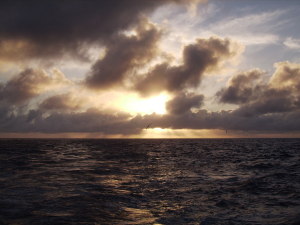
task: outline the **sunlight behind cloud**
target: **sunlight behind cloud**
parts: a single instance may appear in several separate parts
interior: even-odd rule
[[[125,97],[124,97],[122,102],[120,102],[120,107],[125,111],[127,111],[131,113],[139,113],[143,115],[148,114],[156,113],[157,114],[164,114],[166,113],[165,104],[169,99],[168,95],[164,93],[161,94],[150,98],[142,98],[135,94],[129,95]]]
[[[1,4],[0,12],[0,137],[59,137],[94,138],[212,138],[245,137],[265,134],[275,137],[276,132],[283,136],[287,133],[291,136],[300,132],[299,116],[300,108],[299,86],[300,70],[300,33],[297,25],[300,18],[298,1],[234,1],[210,0],[164,0],[80,1],[35,1],[29,6],[14,0]]]

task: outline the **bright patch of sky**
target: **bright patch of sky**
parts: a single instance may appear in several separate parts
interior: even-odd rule
[[[260,67],[267,70],[273,70],[273,63],[278,61],[287,60],[295,62],[299,61],[300,56],[299,51],[294,51],[299,49],[299,34],[298,21],[300,21],[299,6],[300,8],[300,1],[294,1],[290,0],[286,1],[272,0],[274,1],[264,0],[260,1],[256,0],[246,0],[242,1],[232,0],[211,0],[204,4],[200,4],[194,14],[188,10],[174,5],[164,7],[156,11],[152,17],[152,20],[166,28],[168,32],[162,45],[166,51],[170,51],[175,55],[181,55],[177,53],[182,49],[182,46],[187,44],[200,37],[204,38],[215,35],[234,39],[245,45],[246,49],[243,55],[243,60],[238,69],[247,69],[255,67]]]
[[[238,64],[234,65],[226,71],[221,72],[212,77],[208,76],[202,80],[202,84],[198,89],[198,93],[205,93],[207,103],[206,107],[212,110],[220,109],[220,105],[212,99],[218,89],[226,84],[231,76],[238,71],[259,68],[268,71],[270,75],[274,72],[274,63],[282,61],[300,62],[300,40],[299,27],[300,16],[299,11],[300,5],[300,1],[294,0],[281,1],[279,0],[245,0],[241,1],[233,0],[211,0],[199,5],[196,11],[192,12],[185,8],[179,7],[174,5],[162,7],[153,14],[152,20],[166,29],[166,34],[162,42],[161,46],[165,51],[170,52],[176,57],[180,56],[184,46],[192,42],[198,38],[206,38],[212,36],[226,37],[237,41],[245,46],[245,50],[242,54]]]

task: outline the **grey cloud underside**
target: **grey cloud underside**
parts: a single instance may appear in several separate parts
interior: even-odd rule
[[[232,78],[227,87],[218,93],[219,97],[224,100],[222,96],[231,87],[238,89],[232,99],[227,96],[226,101],[240,105],[237,109],[230,111],[210,112],[204,109],[199,110],[203,102],[203,96],[184,92],[178,92],[173,99],[167,102],[166,106],[169,113],[165,115],[154,114],[142,116],[134,116],[120,112],[113,113],[94,109],[83,111],[74,110],[77,104],[69,95],[65,94],[50,97],[40,104],[38,109],[28,111],[24,106],[30,102],[30,98],[41,90],[44,85],[48,85],[64,79],[60,76],[51,77],[41,71],[25,70],[1,87],[0,132],[41,132],[48,133],[71,132],[100,132],[106,134],[139,134],[150,122],[152,127],[176,129],[216,129],[263,132],[300,132],[300,126],[300,84],[300,65],[286,62],[276,63],[276,71],[269,80],[262,83],[257,81],[265,72],[256,70],[242,73]],[[245,81],[248,95],[246,99],[244,95],[245,85]],[[15,95],[3,95],[3,93],[19,93]],[[197,109],[192,113],[191,108]]]
[[[0,122],[0,132],[39,132],[50,133],[73,132],[98,132],[106,134],[120,134],[125,135],[141,133],[150,122],[152,127],[156,127],[174,129],[218,129],[242,131],[269,132],[299,132],[300,122],[299,123],[300,110],[287,113],[281,113],[261,115],[254,117],[246,117],[238,115],[233,112],[225,111],[212,113],[205,110],[201,110],[196,113],[189,112],[178,115],[173,114],[161,115],[154,114],[143,116],[137,116],[133,118],[128,114],[121,113],[117,114],[108,114],[95,109],[91,109],[81,113],[53,113],[47,116],[38,110],[33,110],[26,114],[20,115],[16,115],[12,112],[1,107],[0,110],[1,117]]]
[[[46,72],[42,70],[32,69],[29,68],[22,71],[10,80],[3,84],[0,83],[0,103],[4,103],[12,105],[18,105],[25,104],[33,98],[39,96],[47,87],[55,85],[61,85],[68,82],[60,71],[56,70],[52,71],[52,76],[49,76]]]
[[[142,15],[151,12],[156,8],[167,3],[183,3],[192,2],[192,0],[121,0],[99,0],[95,1],[75,0],[62,0],[46,1],[32,0],[28,1],[16,0],[5,0],[1,1],[0,14],[0,46],[3,51],[0,52],[0,59],[11,60],[24,60],[32,58],[46,59],[50,57],[59,57],[65,55],[82,60],[88,60],[88,56],[85,50],[91,44],[106,44],[113,36],[137,23]]]
[[[166,109],[167,109],[169,113],[178,115],[179,114],[183,114],[191,111],[192,108],[198,108],[203,104],[204,96],[202,95],[197,95],[190,93],[181,93],[174,98],[166,103]]]
[[[242,116],[230,111],[213,112],[209,112],[206,110],[201,110],[196,113],[191,113],[191,112],[179,115],[164,115],[162,116],[158,115],[154,116],[152,115],[142,118],[146,121],[152,121],[153,126],[157,125],[156,126],[161,128],[180,129],[219,129],[237,131],[244,131],[267,132],[293,132],[300,131],[299,125],[300,125],[299,119],[300,114],[300,110],[288,113],[269,114],[256,116],[257,117],[248,117]]]
[[[216,70],[221,63],[232,58],[239,53],[239,45],[228,39],[223,39],[216,37],[212,37],[208,39],[198,39],[196,43],[185,46],[183,52],[183,63],[178,66],[174,66],[167,62],[161,63],[156,65],[145,74],[137,76],[134,76],[137,69],[143,67],[156,56],[159,52],[157,45],[162,32],[152,24],[142,20],[136,30],[137,34],[129,36],[123,35],[119,35],[114,37],[107,46],[106,54],[103,59],[98,60],[93,66],[86,80],[87,87],[98,89],[108,88],[113,86],[122,84],[126,78],[131,77],[132,89],[145,96],[158,93],[162,91],[177,92],[190,87],[194,88],[199,85],[205,72]]]
[[[239,104],[239,108],[234,112],[235,114],[250,117],[272,113],[294,112],[300,109],[300,65],[286,62],[276,63],[276,70],[268,82],[257,82],[265,73],[259,70],[254,70],[242,73],[237,75],[232,78],[228,86],[217,93],[220,102],[235,104]]]
[[[187,88],[196,88],[200,83],[204,73],[218,68],[218,66],[221,62],[225,61],[238,54],[239,48],[232,48],[233,43],[228,39],[223,39],[216,37],[212,37],[208,39],[198,39],[196,43],[185,46],[183,52],[183,63],[180,65],[173,66],[166,62],[155,66],[146,74],[137,80],[133,88],[142,95],[149,95],[158,93],[163,91],[176,92],[181,91]]]
[[[109,0],[87,1],[81,0],[19,1],[2,1],[0,9],[0,60],[17,61],[24,61],[28,59],[37,59],[46,61],[50,58],[58,59],[65,56],[87,61],[89,57],[86,50],[92,45],[106,46],[106,55],[94,63],[84,82],[87,87],[100,90],[122,84],[129,76],[131,84],[130,88],[144,96],[155,95],[165,90],[175,97],[166,103],[167,115],[152,114],[143,116],[139,115],[135,116],[120,112],[113,113],[96,109],[82,110],[80,101],[67,94],[57,94],[44,99],[44,93],[49,87],[70,82],[58,71],[49,74],[39,69],[26,69],[4,83],[0,83],[0,132],[40,132],[49,133],[72,132],[98,132],[106,134],[139,134],[149,123],[153,127],[176,129],[216,129],[265,132],[300,132],[300,65],[284,62],[276,64],[276,71],[268,81],[264,80],[266,73],[258,69],[239,73],[231,79],[228,85],[216,94],[221,104],[235,104],[237,108],[231,111],[210,112],[204,109],[199,110],[203,105],[204,96],[189,92],[198,87],[205,74],[217,70],[222,63],[238,54],[241,49],[230,40],[214,37],[207,39],[199,39],[194,43],[184,46],[181,65],[175,65],[165,62],[155,65],[147,72],[138,76],[132,76],[136,70],[156,57],[159,39],[162,33],[159,29],[145,20],[143,16],[161,5],[169,3],[187,3],[193,0]],[[135,29],[136,35],[126,35],[121,32],[129,28]],[[36,101],[41,95],[43,102]]]
[[[101,88],[108,88],[114,85],[121,85],[127,75],[135,69],[139,67],[143,66],[154,58],[157,52],[157,43],[161,35],[161,33],[156,27],[145,20],[142,20],[138,26],[136,30],[137,34],[129,36],[123,35],[118,35],[111,39],[107,45],[107,50],[105,55],[103,59],[98,60],[92,67],[90,73],[86,79],[86,83],[88,87],[97,89]]]
[[[48,98],[43,101],[39,106],[40,109],[43,110],[53,110],[58,111],[56,110],[63,111],[68,111],[79,110],[81,105],[82,101],[74,99],[71,95],[71,94],[66,93],[66,94],[55,95]]]
[[[264,74],[264,72],[260,70],[256,69],[255,70],[247,71],[248,72],[243,72],[234,76],[230,81],[230,82],[229,86],[223,89],[216,94],[220,97],[219,98],[220,102],[226,103],[237,104],[241,104],[249,101],[249,100],[254,98],[258,96],[265,87],[259,84],[259,78],[261,78]]]
[[[37,91],[36,91],[34,86],[36,81],[39,79],[37,75],[31,69],[27,69],[16,76],[5,84],[2,84],[0,88],[0,100],[8,102],[12,104],[18,104],[26,101],[38,95]]]
[[[95,109],[90,109],[82,113],[64,112],[55,112],[47,116],[43,114],[43,111],[39,110],[30,110],[27,114],[17,115],[10,110],[2,108],[0,110],[1,117],[0,122],[0,132],[37,132],[50,133],[73,132],[102,132],[106,134],[128,134],[139,133],[140,129],[127,121],[129,115],[124,113],[108,114]]]

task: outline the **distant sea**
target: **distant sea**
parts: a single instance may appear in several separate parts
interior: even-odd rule
[[[113,139],[103,140],[71,139],[0,139],[0,224],[25,225],[48,225],[65,224],[92,225],[158,224],[171,225],[175,224],[222,225],[300,225],[300,139]]]

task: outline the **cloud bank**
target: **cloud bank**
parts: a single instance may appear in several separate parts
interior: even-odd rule
[[[9,111],[9,108],[1,107],[1,123],[0,130],[3,132],[43,132],[47,133],[68,132],[101,132],[105,134],[124,134],[124,135],[141,133],[147,124],[151,123],[153,127],[176,129],[217,129],[247,131],[292,132],[299,131],[300,124],[299,120],[300,112],[300,65],[287,62],[275,63],[276,70],[272,76],[262,84],[255,81],[262,76],[265,76],[265,72],[258,70],[253,70],[237,74],[232,78],[227,87],[219,91],[217,95],[220,102],[225,102],[238,105],[238,109],[227,111],[211,112],[200,108],[203,103],[203,95],[197,95],[190,93],[181,93],[176,96],[167,103],[168,114],[162,115],[154,114],[142,116],[139,115],[135,116],[125,113],[120,112],[110,113],[92,108],[82,112],[67,112],[65,108],[74,109],[71,98],[66,95],[62,95],[50,98],[46,100],[40,105],[40,109],[31,110],[26,113],[17,113],[13,111]],[[5,101],[19,102],[24,99],[7,98]],[[42,109],[59,109],[51,113]],[[195,112],[191,111],[192,108],[198,109]],[[23,96],[32,96],[31,91],[30,94]]]
[[[39,1],[35,0],[28,2],[15,0],[1,2],[0,15],[0,62],[12,62],[17,65],[13,76],[7,80],[2,79],[0,83],[0,133],[26,133],[30,132],[53,133],[95,132],[107,135],[140,135],[149,123],[152,128],[185,129],[215,129],[250,132],[300,132],[300,64],[286,61],[275,63],[275,72],[270,74],[260,69],[253,69],[236,73],[230,79],[226,85],[217,90],[214,97],[220,106],[232,107],[231,110],[210,111],[206,109],[207,99],[201,85],[204,78],[217,73],[224,73],[226,66],[235,60],[244,51],[244,46],[232,39],[215,36],[206,38],[200,37],[182,46],[182,52],[177,52],[181,59],[175,64],[167,54],[160,49],[161,40],[166,31],[160,26],[150,21],[149,15],[162,5],[169,4],[187,5],[201,1],[193,0],[131,0],[91,1],[76,0],[54,1]],[[128,93],[138,94],[143,98],[167,93],[169,98],[165,105],[166,113],[162,115],[154,113],[143,115],[87,105],[87,101],[81,93],[82,90],[92,93],[109,91],[121,88],[125,96]],[[36,66],[41,61],[45,63],[62,62],[69,57],[75,62],[90,62],[90,68],[80,81],[73,81],[58,69],[47,69]],[[101,57],[92,58],[88,50],[101,48],[106,49]],[[290,48],[297,49],[297,39],[286,39],[284,44]]]

